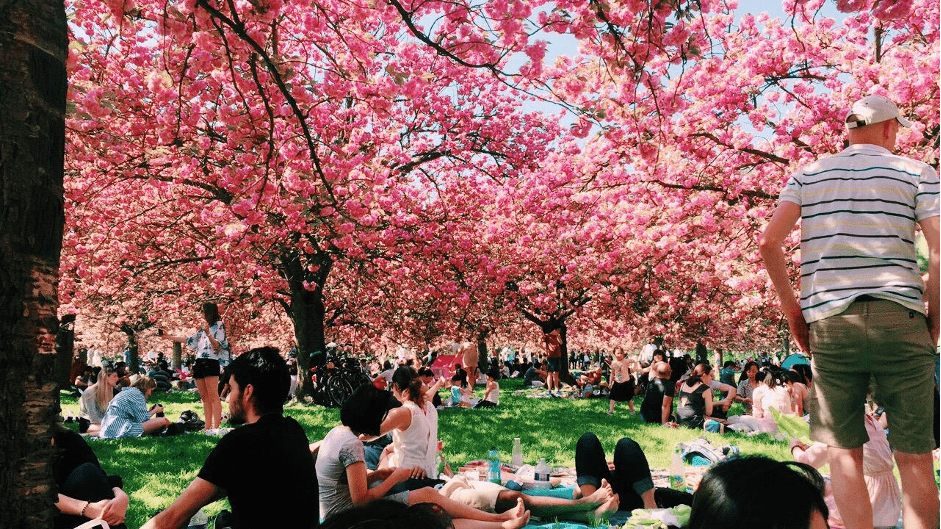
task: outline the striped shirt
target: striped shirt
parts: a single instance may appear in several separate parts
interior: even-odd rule
[[[915,241],[916,223],[939,214],[939,181],[937,172],[927,164],[896,155],[879,146],[858,144],[849,147],[840,153],[809,164],[791,177],[780,196],[780,201],[793,202],[801,207],[801,308],[807,322],[813,322],[842,312],[860,295],[868,295],[896,302],[912,310],[925,313],[924,285],[916,258]]]
[[[100,437],[104,439],[114,439],[124,437],[140,437],[144,432],[142,424],[150,418],[145,398],[142,392],[136,388],[132,387],[124,389],[112,399],[102,420]]]

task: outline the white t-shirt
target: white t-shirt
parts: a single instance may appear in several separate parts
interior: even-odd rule
[[[363,443],[352,432],[348,427],[342,425],[333,428],[325,437],[319,450],[316,463],[316,471],[319,489],[319,511],[321,520],[325,520],[337,514],[350,509],[354,507],[346,474],[347,467],[358,462],[365,462]]]

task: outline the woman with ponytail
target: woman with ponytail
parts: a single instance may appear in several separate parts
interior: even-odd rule
[[[679,389],[679,403],[676,413],[677,423],[692,429],[703,427],[704,419],[712,415],[713,405],[713,395],[708,385],[702,381],[702,376],[711,374],[712,367],[708,364],[700,363],[693,368],[690,375]]]
[[[391,388],[393,394],[403,406],[391,410],[382,424],[381,431],[385,433],[391,431],[393,440],[394,465],[400,467],[415,467],[421,469],[421,475],[415,475],[414,478],[436,478],[437,467],[436,460],[438,425],[437,409],[425,398],[425,391],[422,381],[412,367],[402,366],[393,373]],[[407,481],[404,486],[409,487]],[[420,485],[414,482],[413,486]]]

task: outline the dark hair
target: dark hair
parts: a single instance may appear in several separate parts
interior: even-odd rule
[[[803,383],[808,386],[812,381],[813,377],[813,373],[810,365],[806,364],[795,364],[790,368],[800,374],[804,378]]]
[[[242,390],[249,385],[253,386],[253,394],[252,401],[259,415],[263,415],[282,412],[284,403],[287,399],[290,387],[290,377],[286,363],[277,348],[269,346],[251,349],[235,358],[227,369],[230,377],[234,379]]]
[[[824,482],[819,473],[810,466],[792,461],[780,462],[761,456],[750,456],[737,459],[727,460],[716,465],[705,474],[693,498],[692,508],[687,529],[743,529],[757,527],[773,529],[807,529],[814,511],[819,512],[825,520],[830,514],[823,498]]]
[[[487,376],[493,379],[497,381],[500,377],[500,371],[495,367],[488,369]]]
[[[781,371],[780,376],[782,382],[786,384],[787,383],[804,383],[803,376],[795,371],[787,370],[789,371]]]
[[[418,376],[427,377],[435,377],[434,373],[431,368],[427,367],[422,367],[418,372]]]
[[[412,401],[422,408],[424,404],[424,396],[422,390],[422,383],[413,367],[403,366],[396,369],[392,377],[392,384],[402,393],[407,394],[408,400]]]
[[[712,370],[712,366],[706,363],[699,363],[693,368],[689,377],[687,378],[686,383],[689,387],[697,384],[701,382],[701,378],[703,375],[710,374]]]
[[[650,358],[654,358],[659,355],[660,356],[665,360],[666,360],[667,356],[665,351],[661,349],[657,348],[658,349],[655,349]]]
[[[739,378],[739,383],[741,383],[748,378],[747,373],[753,365],[754,366],[758,367],[758,363],[754,361],[748,361],[744,366]]]
[[[211,302],[207,302],[202,304],[202,312],[206,321],[210,326],[221,320],[217,304]]]
[[[733,367],[735,364],[735,362],[730,360],[728,361],[726,361],[723,366],[724,367],[728,368],[729,367]]]
[[[390,407],[389,403],[390,399],[395,400],[389,391],[381,390],[370,384],[364,384],[357,388],[341,406],[340,415],[341,423],[351,429],[355,435],[364,434],[378,436],[380,432],[380,426]]]

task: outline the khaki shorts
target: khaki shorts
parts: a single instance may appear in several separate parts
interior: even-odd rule
[[[464,475],[455,475],[438,490],[442,495],[454,501],[488,512],[494,512],[499,493],[506,488],[497,484],[484,481],[468,481]]]
[[[868,439],[864,423],[864,405],[871,375],[876,380],[876,397],[885,408],[889,427],[889,440],[893,448],[901,452],[914,454],[930,452],[934,448],[932,407],[934,386],[935,347],[931,342],[924,315],[887,300],[855,301],[844,312],[810,324],[810,345],[812,353],[813,387],[810,400],[811,438],[831,446],[850,449],[862,446]]]

